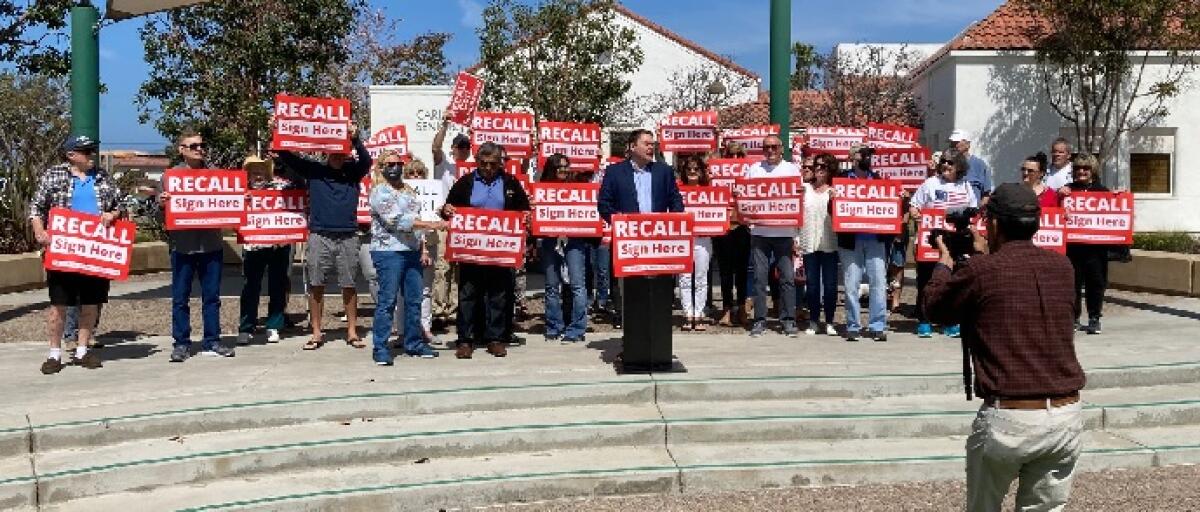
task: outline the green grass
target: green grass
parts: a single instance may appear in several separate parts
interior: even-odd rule
[[[1158,232],[1154,233],[1134,233],[1133,249],[1179,253],[1188,254],[1200,254],[1200,240],[1187,233],[1181,232]]]

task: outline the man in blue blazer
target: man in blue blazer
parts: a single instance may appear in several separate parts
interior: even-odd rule
[[[598,196],[598,208],[600,216],[609,223],[613,214],[623,213],[683,212],[684,208],[681,194],[678,190],[674,171],[669,165],[654,161],[654,135],[650,130],[640,129],[632,132],[628,160],[609,166],[606,170]]]
[[[677,186],[674,170],[668,165],[654,161],[655,148],[653,132],[639,128],[631,133],[628,160],[609,166],[606,170],[598,195],[598,212],[606,222],[611,222],[612,214],[664,212],[684,212],[682,197]],[[622,280],[625,287],[625,281],[636,281],[633,285],[639,300],[666,301],[665,304],[647,304],[638,306],[641,313],[653,310],[654,321],[641,323],[625,341],[627,345],[632,342],[644,347],[650,346],[649,323],[655,323],[660,315],[664,321],[653,326],[666,331],[656,331],[658,337],[665,335],[665,344],[659,344],[656,350],[660,354],[652,359],[660,361],[665,357],[665,365],[670,366],[670,301],[675,276],[650,276]],[[622,297],[630,297],[628,291],[623,290],[611,301],[617,309],[613,318],[614,327],[621,329],[623,310]],[[649,370],[658,365],[626,350],[625,364],[628,369],[637,358]],[[649,290],[658,290],[646,295]]]

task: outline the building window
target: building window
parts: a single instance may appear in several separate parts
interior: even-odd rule
[[[1171,194],[1171,155],[1159,153],[1130,153],[1130,164],[1131,190],[1135,193],[1148,193]]]

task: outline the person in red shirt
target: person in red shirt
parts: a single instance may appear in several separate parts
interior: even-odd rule
[[[1059,196],[1058,192],[1046,184],[1045,180],[1048,158],[1044,152],[1038,152],[1037,154],[1026,158],[1022,163],[1021,170],[1022,182],[1032,190],[1036,196],[1041,207],[1057,207],[1059,203]]]

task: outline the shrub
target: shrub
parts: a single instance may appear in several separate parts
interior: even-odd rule
[[[1135,233],[1134,238],[1133,248],[1144,250],[1169,252],[1189,254],[1200,254],[1200,241],[1188,233],[1180,232],[1156,232],[1154,233]]]

